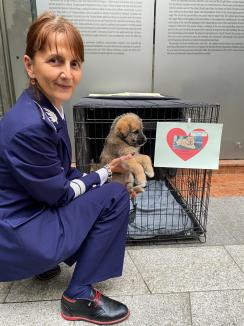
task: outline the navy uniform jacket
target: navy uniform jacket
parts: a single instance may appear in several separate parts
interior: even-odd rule
[[[76,230],[78,226],[72,224],[71,218],[79,223],[81,211],[88,221],[79,226],[84,230],[84,238],[94,222],[94,218],[100,213],[101,207],[84,195],[95,187],[100,185],[100,178],[96,171],[85,176],[76,169],[71,167],[71,147],[66,124],[52,104],[42,94],[37,101],[33,91],[30,87],[23,92],[16,104],[3,118],[0,122],[0,281],[6,281],[28,277],[53,267],[57,263],[69,258],[77,249],[81,239],[77,240],[81,235]]]

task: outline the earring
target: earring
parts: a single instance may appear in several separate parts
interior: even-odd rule
[[[33,85],[33,87],[36,83],[36,79],[35,78],[31,78],[30,81],[31,85]]]

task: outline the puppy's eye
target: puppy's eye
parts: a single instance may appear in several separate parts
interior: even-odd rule
[[[133,130],[133,134],[137,134],[135,135],[139,134],[139,130],[135,130],[134,132]]]

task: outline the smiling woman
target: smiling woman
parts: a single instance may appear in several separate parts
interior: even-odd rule
[[[47,25],[45,15],[43,18],[33,24],[28,33],[27,40],[26,54],[24,56],[24,64],[32,85],[38,87],[51,102],[55,106],[60,109],[62,102],[68,100],[72,95],[74,90],[81,79],[82,71],[82,64],[84,60],[84,51],[83,42],[79,32],[66,20],[62,17],[58,17],[51,21]]]
[[[32,84],[36,84],[53,105],[59,108],[63,102],[68,100],[72,96],[73,92],[81,78],[81,62],[76,58],[73,55],[68,44],[67,36],[63,34],[51,34],[49,37],[50,46],[46,46],[42,51],[38,51],[32,60],[28,55],[24,55],[24,61],[27,73],[31,79]]]
[[[131,155],[123,156],[112,160],[104,167],[87,175],[71,166],[71,148],[62,103],[70,98],[81,78],[84,55],[83,41],[77,29],[63,17],[58,17],[47,11],[31,25],[27,35],[27,43],[24,63],[31,85],[22,93],[17,102],[0,121],[0,281],[18,280],[38,275],[39,279],[50,279],[60,271],[58,264],[63,261],[70,266],[76,263],[71,280],[61,299],[62,316],[68,320],[83,320],[105,325],[117,323],[129,317],[129,310],[124,304],[103,295],[92,287],[92,284],[113,277],[120,276],[122,272],[129,213],[129,197],[126,188],[119,183],[109,182],[112,173],[117,169],[124,171],[122,161],[131,159]]]

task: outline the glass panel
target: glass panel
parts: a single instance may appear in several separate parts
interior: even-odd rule
[[[14,103],[26,84],[26,79],[22,61],[25,45],[25,39],[27,28],[31,21],[31,5],[30,0],[14,0],[10,1],[4,0],[0,0],[0,78],[1,82],[0,87],[0,116],[10,108]]]
[[[2,93],[0,88],[0,120],[3,115],[3,108]]]
[[[10,91],[8,83],[8,70],[9,66],[6,62],[8,46],[7,45],[7,39],[5,21],[3,3],[4,2],[0,1],[0,81],[1,79],[0,88],[0,116],[2,116],[4,112],[11,104],[11,102],[12,104]]]
[[[27,30],[32,20],[31,7],[30,0],[2,0],[4,11],[6,29],[8,46],[9,58],[11,69],[9,78],[11,81],[11,85],[14,89],[15,96],[14,97],[14,102],[16,99],[27,85],[27,80],[24,68],[22,59],[25,51],[25,42]]]

